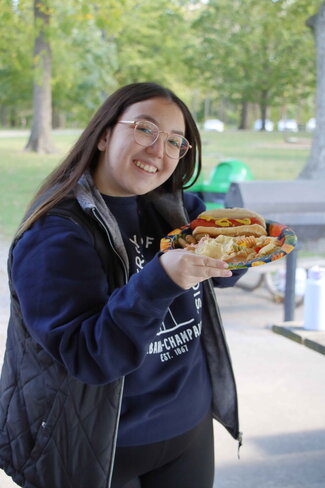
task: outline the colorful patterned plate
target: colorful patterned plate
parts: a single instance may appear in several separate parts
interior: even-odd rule
[[[230,269],[247,268],[266,264],[282,258],[291,252],[295,247],[297,243],[297,238],[292,229],[287,226],[271,220],[266,220],[267,232],[269,236],[277,237],[281,243],[281,248],[278,250],[266,256],[257,258],[246,262],[232,263],[228,263]],[[190,234],[192,231],[189,224],[172,231],[165,237],[161,239],[160,246],[161,251],[165,252],[174,248],[178,237]]]

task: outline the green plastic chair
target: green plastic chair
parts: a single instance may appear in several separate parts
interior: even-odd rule
[[[227,192],[231,183],[236,182],[252,180],[253,176],[250,168],[243,162],[236,160],[227,160],[221,162],[216,166],[213,169],[210,174],[209,179],[205,187],[206,191],[211,191],[223,193]]]
[[[236,182],[253,180],[253,176],[251,170],[247,164],[238,160],[231,159],[220,162],[217,166],[215,166],[210,174],[208,181],[205,183],[203,191],[203,198],[206,202],[207,208],[216,208],[223,207],[224,198],[232,182]]]

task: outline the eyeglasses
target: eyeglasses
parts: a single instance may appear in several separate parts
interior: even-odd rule
[[[160,130],[154,123],[145,120],[131,121],[124,121],[124,120],[117,123],[128,124],[134,129],[133,133],[135,142],[144,147],[148,147],[154,144],[158,139],[161,133],[168,135],[165,139],[165,151],[168,156],[173,159],[179,159],[185,156],[188,150],[192,147],[186,138],[181,135],[173,133],[168,133]]]

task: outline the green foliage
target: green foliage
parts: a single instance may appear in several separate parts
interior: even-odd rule
[[[186,19],[186,9],[178,1],[162,0],[153,8],[152,0],[144,0],[140,2],[130,2],[130,8],[124,12],[121,33],[116,39],[116,43],[119,63],[119,68],[116,74],[117,79],[120,85],[132,82],[149,80],[168,85],[175,90],[178,88],[186,92],[185,82],[189,68],[185,61],[187,51],[191,35],[188,31],[189,24]]]
[[[267,106],[273,104],[288,103],[299,100],[300,95],[308,96],[314,88],[315,80],[315,56],[312,36],[305,23],[311,7],[298,1],[279,1],[275,3],[267,0],[257,2],[253,0],[234,0],[230,3],[225,0],[210,0],[193,24],[201,41],[201,55],[197,57],[197,71],[205,74],[206,89],[215,89],[234,102],[252,102]]]
[[[53,104],[55,113],[63,113],[68,124],[83,125],[106,96],[122,84],[137,81],[156,81],[169,86],[182,96],[197,115],[204,118],[204,100],[221,102],[231,121],[236,119],[233,109],[245,101],[271,107],[296,104],[308,99],[308,111],[315,86],[315,53],[313,36],[304,21],[319,8],[322,0],[260,0],[211,0],[207,1],[189,0],[161,0],[154,4],[149,0],[41,0],[50,23],[43,31],[50,43],[53,61],[52,72]],[[31,114],[32,105],[33,60],[34,39],[39,33],[40,24],[33,22],[33,0],[0,0],[0,100],[2,108],[6,108],[8,114],[17,113],[28,118]]]
[[[56,111],[67,112],[67,120],[81,125],[85,123],[107,95],[118,86],[114,74],[118,64],[114,39],[120,28],[120,21],[125,1],[113,1],[107,2],[99,0],[95,3],[77,0],[70,0],[64,3],[56,2],[56,9],[52,21],[53,81],[52,79],[54,107]]]
[[[16,8],[13,7],[13,3],[8,0],[1,0],[0,5],[0,104],[3,110],[6,108],[10,110],[16,107],[21,111],[29,107],[32,90],[32,59],[31,54],[32,44],[31,40],[32,32],[32,10],[30,4],[27,0],[22,0]]]

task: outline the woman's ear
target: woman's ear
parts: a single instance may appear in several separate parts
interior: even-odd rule
[[[99,151],[104,151],[106,150],[109,139],[110,134],[110,130],[108,129],[106,129],[104,133],[102,135],[97,144],[97,147]]]

